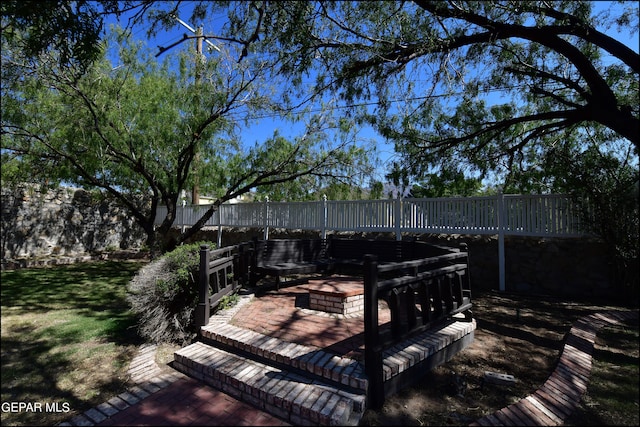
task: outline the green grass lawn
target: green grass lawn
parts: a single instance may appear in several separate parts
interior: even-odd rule
[[[103,402],[125,390],[126,371],[140,341],[136,332],[135,317],[130,313],[125,291],[128,283],[143,263],[122,261],[89,263],[1,272],[1,332],[2,350],[1,361],[2,425],[52,425]],[[5,402],[22,402],[32,404],[17,412]]]

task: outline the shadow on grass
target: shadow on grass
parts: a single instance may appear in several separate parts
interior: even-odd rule
[[[100,262],[2,272],[1,302],[3,322],[2,345],[2,402],[18,401],[37,403],[67,403],[72,411],[81,412],[104,400],[104,396],[112,397],[124,390],[126,378],[114,375],[114,368],[127,365],[131,357],[131,349],[143,342],[137,335],[136,320],[126,300],[127,284],[143,264],[128,262]],[[70,416],[66,413],[54,414],[42,411],[2,414],[2,425],[49,425]],[[88,369],[77,365],[96,363]],[[74,380],[87,384],[70,385]],[[76,388],[85,390],[83,395]]]
[[[125,305],[124,298],[128,282],[143,264],[134,262],[111,262],[83,263],[53,267],[24,269],[2,272],[2,307],[10,307],[14,309],[31,310],[45,310],[59,308],[57,306],[81,308],[99,309],[104,306]]]
[[[143,264],[135,262],[110,262],[84,263],[75,265],[7,271],[2,272],[1,302],[3,314],[17,315],[26,314],[48,313],[59,310],[72,311],[77,315],[98,323],[105,340],[119,344],[139,344],[139,338],[135,332],[135,317],[131,314],[129,304],[126,299],[128,283]],[[61,340],[58,344],[63,345],[65,332],[69,340],[75,340],[82,332],[82,325],[69,325],[67,331],[54,334]],[[52,331],[56,329],[52,324]]]
[[[2,402],[23,402],[43,405],[53,404],[62,409],[64,404],[74,413],[80,413],[105,400],[104,396],[115,396],[126,389],[126,381],[110,373],[102,379],[97,379],[95,375],[84,380],[91,383],[91,390],[85,395],[79,394],[76,388],[62,386],[68,375],[79,370],[68,351],[60,351],[59,343],[44,339],[8,339],[2,338],[3,349],[2,360]],[[70,416],[65,412],[53,413],[42,410],[33,412],[3,413],[2,425],[52,425]],[[124,364],[130,360],[124,353],[117,353],[115,363]],[[110,366],[103,366],[96,369],[110,370]]]

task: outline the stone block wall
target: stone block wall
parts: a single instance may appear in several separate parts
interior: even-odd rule
[[[4,268],[6,264],[36,259],[71,257],[80,259],[101,254],[141,248],[145,238],[144,233],[125,209],[108,200],[94,198],[91,193],[81,189],[64,187],[44,192],[39,191],[37,187],[26,186],[13,191],[3,188],[1,193],[2,219],[1,256]]]

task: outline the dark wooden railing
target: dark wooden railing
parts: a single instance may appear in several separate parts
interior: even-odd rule
[[[420,242],[409,242],[402,248],[406,255],[420,258],[395,262],[387,260],[378,263],[378,255],[364,255],[364,260],[358,268],[363,270],[364,284],[365,369],[369,382],[368,398],[370,407],[379,408],[384,402],[386,395],[383,361],[383,352],[397,343],[428,329],[432,328],[459,313],[463,313],[465,320],[472,321],[468,253],[464,243],[461,250],[424,244]],[[207,245],[202,245],[200,252],[199,287],[199,302],[196,311],[196,324],[198,328],[208,324],[211,311],[216,307],[224,296],[232,293],[242,285],[251,283],[251,270],[255,265],[256,247],[250,242],[211,251]],[[378,300],[384,300],[390,309],[391,319],[388,324],[378,325]],[[391,246],[396,245],[395,241],[387,243]]]
[[[246,244],[240,244],[211,251],[208,245],[201,245],[200,250],[199,281],[199,297],[195,315],[195,323],[198,328],[208,324],[211,312],[217,307],[223,297],[231,294],[246,282],[248,275],[248,267],[249,259]]]
[[[385,382],[383,368],[383,351],[409,337],[428,329],[458,313],[464,313],[466,320],[471,321],[471,293],[468,269],[468,254],[466,250],[417,260],[379,265],[375,256],[367,254],[364,265],[364,311],[365,333],[365,368],[369,381],[369,397],[371,407],[381,407],[385,399]],[[386,301],[391,313],[390,325],[378,325],[378,303],[380,299]]]

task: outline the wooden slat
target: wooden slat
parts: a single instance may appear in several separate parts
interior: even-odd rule
[[[378,289],[381,291],[386,291],[398,286],[411,284],[423,280],[427,280],[439,276],[443,276],[449,273],[453,273],[457,271],[462,271],[467,269],[467,264],[455,264],[448,266],[439,268],[419,273],[416,275],[409,275],[385,280],[378,282]]]
[[[429,281],[421,281],[417,292],[418,300],[418,304],[420,304],[422,315],[422,319],[423,323],[428,323],[431,319],[431,305],[429,289]]]
[[[460,259],[466,259],[467,255],[465,252],[456,252],[452,253],[415,260],[402,261],[393,263],[389,263],[379,266],[379,272],[385,272],[403,268],[404,269],[426,267],[434,264],[448,262]]]

